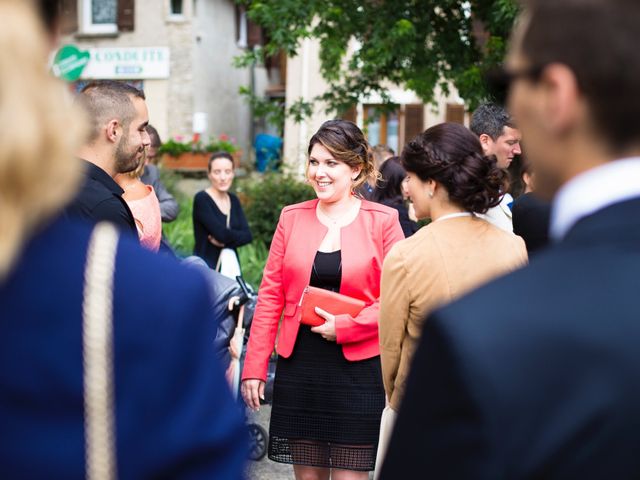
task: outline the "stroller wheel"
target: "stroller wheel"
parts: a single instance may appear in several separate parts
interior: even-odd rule
[[[248,429],[250,434],[250,450],[249,457],[251,460],[258,461],[262,459],[266,455],[267,449],[267,433],[265,429],[259,425],[253,423],[248,425]]]

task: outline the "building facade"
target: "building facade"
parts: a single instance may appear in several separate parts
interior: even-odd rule
[[[238,69],[233,67],[233,58],[250,45],[245,16],[232,0],[64,0],[63,26],[65,34],[61,44],[77,47],[80,56],[88,55],[89,61],[76,82],[77,89],[92,79],[114,79],[128,81],[144,89],[150,114],[150,121],[158,130],[163,139],[176,136],[191,138],[194,132],[200,133],[202,139],[223,134],[236,139],[242,149],[247,152],[251,149],[252,123],[250,108],[238,93],[240,86],[259,83],[266,74],[264,69]]]
[[[343,117],[359,125],[365,132],[371,145],[386,144],[399,154],[405,144],[427,128],[438,123],[449,121],[468,124],[468,117],[464,103],[452,85],[448,95],[436,90],[436,101],[434,105],[426,105],[411,91],[389,84],[388,89],[391,100],[399,106],[396,111],[378,115],[375,107],[381,103],[381,99],[374,97],[364,99]],[[286,102],[288,106],[300,98],[307,101],[324,93],[329,87],[320,74],[319,41],[312,39],[306,39],[302,41],[297,57],[287,58],[286,77]],[[284,133],[284,160],[294,172],[300,174],[304,172],[309,139],[324,121],[335,117],[326,113],[323,105],[316,105],[313,115],[303,122],[299,123],[290,118],[286,118]]]

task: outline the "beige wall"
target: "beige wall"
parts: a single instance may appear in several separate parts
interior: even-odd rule
[[[308,100],[325,92],[328,86],[320,75],[319,44],[316,40],[305,39],[302,43],[297,56],[287,60],[287,89],[286,94],[287,106],[301,97]],[[324,112],[322,105],[316,107],[312,117],[301,123],[297,123],[288,117],[285,122],[284,139],[284,161],[289,167],[292,172],[302,175],[304,171],[309,139],[325,121],[335,117]],[[445,121],[448,103],[460,104],[464,103],[455,88],[451,86],[449,95],[444,95],[438,87],[436,91],[437,104],[424,106],[424,129]],[[387,84],[393,102],[400,104],[417,104],[422,103],[421,99],[412,91],[405,90],[396,85]],[[379,97],[373,96],[362,100],[357,111],[357,123],[362,128],[364,123],[362,104],[374,104],[382,102]]]
[[[307,101],[324,92],[329,87],[320,75],[319,44],[316,40],[304,39],[297,57],[289,58],[287,62],[287,79],[286,102],[288,106],[299,98],[303,98]],[[289,166],[292,172],[301,175],[304,171],[309,139],[319,128],[323,122],[334,117],[325,113],[322,105],[317,105],[313,115],[302,123],[296,123],[290,117],[285,120],[283,158],[285,164]]]
[[[182,17],[170,17],[170,0],[136,0],[135,11],[135,31],[101,36],[78,33],[62,37],[62,44],[71,43],[83,49],[114,47],[170,47],[170,77],[166,79],[143,79],[151,123],[158,129],[163,140],[175,135],[189,136],[192,132],[193,112],[205,112],[208,118],[208,129],[203,138],[224,133],[236,138],[246,153],[251,149],[249,108],[237,93],[240,86],[249,84],[249,74],[247,70],[235,69],[232,65],[232,58],[242,52],[236,43],[235,22],[235,6],[233,0],[194,0],[184,0],[184,11]],[[265,76],[264,69],[257,69],[256,74],[260,82],[265,83],[260,75]],[[79,17],[83,0],[79,0]]]

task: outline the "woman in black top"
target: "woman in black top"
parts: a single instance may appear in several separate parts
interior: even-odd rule
[[[382,163],[379,170],[381,177],[372,195],[372,200],[395,209],[399,212],[399,219],[405,238],[413,235],[419,228],[417,223],[410,218],[408,209],[405,202],[405,195],[403,192],[403,183],[407,176],[407,173],[400,162],[399,157],[395,156],[389,158]]]
[[[225,248],[235,249],[252,241],[252,236],[242,208],[238,199],[234,194],[229,192],[234,176],[234,164],[231,155],[226,152],[218,152],[211,155],[208,166],[208,177],[211,183],[210,187],[197,193],[194,198],[193,207],[193,221],[195,241],[194,254],[202,258],[210,268],[216,269],[221,250]]]

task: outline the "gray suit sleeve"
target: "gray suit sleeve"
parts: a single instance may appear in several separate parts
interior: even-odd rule
[[[141,179],[144,183],[153,187],[160,204],[161,216],[163,222],[169,222],[173,221],[177,218],[179,211],[179,206],[177,202],[171,194],[167,190],[161,181],[158,169],[155,165],[147,165]]]

